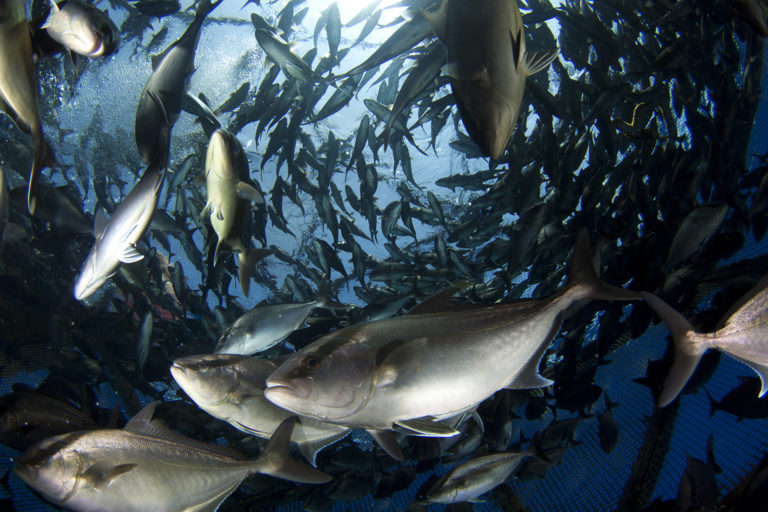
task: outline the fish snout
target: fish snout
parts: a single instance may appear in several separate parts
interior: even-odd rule
[[[269,377],[266,382],[265,396],[271,401],[278,403],[286,399],[307,399],[311,393],[312,388],[310,380],[306,378],[296,379],[285,379]]]

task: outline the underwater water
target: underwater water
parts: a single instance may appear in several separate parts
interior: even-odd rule
[[[760,4],[682,0],[663,2],[599,1],[447,2],[445,33],[438,39],[440,1],[223,0],[195,21],[200,2],[103,0],[94,6],[113,21],[120,43],[105,57],[70,55],[41,35],[49,5],[26,5],[36,57],[0,45],[0,73],[32,86],[17,65],[21,54],[37,69],[42,134],[56,160],[42,169],[34,215],[27,207],[27,185],[36,152],[36,132],[0,113],[0,369],[0,510],[59,510],[50,495],[14,471],[38,441],[70,431],[114,432],[153,401],[165,426],[203,444],[228,446],[256,461],[270,437],[204,410],[228,400],[257,423],[278,405],[301,416],[301,426],[330,417],[334,434],[309,448],[295,444],[290,458],[332,478],[326,483],[297,483],[297,475],[242,474],[200,510],[362,511],[441,510],[764,510],[768,399],[758,397],[768,357],[764,276],[768,267],[768,151],[764,20]],[[188,483],[166,468],[153,491],[139,480],[150,457],[92,459],[81,450],[77,494],[92,488],[98,497],[126,491],[109,510],[191,510],[181,502],[208,486],[206,476]],[[700,333],[713,333],[727,322],[731,337],[714,343],[676,389],[672,382],[686,349],[671,349],[676,316],[661,317],[654,299],[619,302],[616,290],[571,298],[581,232],[587,235],[590,261],[606,284],[661,297]],[[199,396],[171,370],[180,359],[221,350],[228,335],[234,348],[267,364],[266,374],[238,374],[219,403],[212,389],[230,386],[225,370]],[[527,451],[524,460],[471,500],[437,504],[435,478],[492,453]],[[131,243],[108,251],[103,220],[121,217],[131,203],[154,215],[122,224]],[[253,351],[237,345],[235,321],[251,310],[262,313],[255,331],[271,338]],[[98,243],[116,266],[102,271],[104,281],[79,294]],[[394,457],[365,430],[390,432],[403,457]],[[0,20],[2,42],[24,38]],[[159,64],[184,46],[180,68]],[[480,482],[493,480],[486,466],[469,474]],[[154,178],[154,194],[128,195]],[[491,159],[494,138],[501,134],[502,152]],[[8,87],[0,80],[0,98],[10,105]],[[154,506],[130,505],[143,494]],[[72,499],[62,509],[87,510]],[[230,370],[221,357],[210,368]],[[232,221],[228,236],[216,226]],[[523,30],[513,16],[519,6]]]

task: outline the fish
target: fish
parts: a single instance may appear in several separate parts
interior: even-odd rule
[[[416,65],[409,73],[398,92],[384,130],[384,134],[388,134],[395,120],[411,102],[418,96],[423,93],[428,86],[439,76],[441,67],[444,63],[446,58],[444,46],[440,45],[434,47],[420,59]]]
[[[88,415],[66,403],[40,393],[23,390],[16,390],[10,394],[0,397],[0,442],[16,450],[24,451],[37,442],[55,435],[81,430],[99,428],[98,424]]]
[[[104,284],[117,270],[120,263],[129,263],[140,261],[144,256],[137,252],[135,245],[145,232],[149,225],[156,206],[165,176],[165,169],[148,166],[139,181],[123,200],[108,221],[100,208],[94,217],[94,235],[96,239],[81,267],[74,285],[74,297],[81,301],[88,297]]]
[[[60,44],[69,51],[91,58],[96,58],[110,55],[116,51],[119,43],[119,32],[117,27],[111,19],[102,11],[97,9],[91,5],[75,0],[68,0],[59,7],[54,0],[50,0],[50,12],[42,27],[52,39]]]
[[[176,382],[199,407],[215,417],[248,434],[267,439],[272,435],[275,430],[291,413],[279,408],[267,400],[263,394],[266,379],[277,367],[276,363],[263,359],[230,354],[211,354],[209,355],[189,356],[175,360],[170,368],[171,374]],[[351,431],[345,427],[302,417],[293,430],[291,440],[295,442],[306,459],[315,467],[316,453],[346,436]]]
[[[36,212],[36,218],[49,223],[58,229],[68,232],[80,234],[92,233],[92,220],[82,212],[82,201],[78,198],[71,196],[69,186],[53,187],[43,184],[39,184],[37,196],[40,200]],[[26,207],[26,188],[17,188],[10,191],[10,202],[19,209]]]
[[[271,61],[278,65],[286,75],[308,83],[314,83],[323,82],[326,80],[315,73],[307,64],[303,59],[298,56],[291,50],[290,45],[279,36],[268,30],[262,29],[256,29],[255,34],[257,42],[264,51]]]
[[[443,70],[450,78],[452,90],[464,125],[471,137],[492,161],[501,157],[509,142],[518,118],[523,97],[526,78],[548,67],[558,54],[558,50],[532,53],[527,52],[524,28],[517,0],[486,0],[470,3],[459,0],[443,0],[441,6],[433,11],[421,11],[447,48],[447,63]]]
[[[198,510],[216,510],[221,502],[233,492],[248,475],[259,473],[305,483],[324,483],[331,479],[328,475],[293,460],[288,456],[289,439],[297,418],[287,418],[276,431],[258,459],[248,460],[236,451],[215,445],[207,445],[173,432],[152,416],[158,402],[152,402],[131,419],[122,430],[114,429],[87,430],[49,438],[32,447],[15,460],[14,471],[25,483],[53,503],[76,511],[109,510],[113,512],[147,510],[181,511]]]
[[[517,469],[527,456],[533,455],[531,451],[499,453],[473,458],[459,465],[448,474],[427,487],[421,496],[417,496],[417,501],[423,503],[441,503],[445,504],[469,501],[478,501],[479,497],[501,484]]]
[[[177,13],[181,8],[179,0],[140,0],[132,3],[143,15],[157,17],[161,17]]]
[[[30,214],[34,215],[37,202],[37,186],[41,171],[47,167],[54,167],[56,163],[54,154],[44,136],[39,106],[40,98],[40,87],[38,75],[33,56],[32,42],[28,26],[24,0],[3,0],[0,10],[0,110],[6,112],[21,130],[32,137],[34,148],[34,154],[27,187],[27,207]]]
[[[723,202],[713,202],[696,207],[684,217],[674,236],[664,265],[664,269],[671,269],[688,258],[701,246],[705,244],[717,231],[725,219],[728,211],[728,205]]]
[[[294,331],[302,326],[307,318],[314,309],[327,307],[344,309],[344,305],[330,301],[322,286],[316,299],[308,303],[263,304],[256,307],[241,316],[227,328],[218,341],[214,349],[215,354],[225,354],[250,355],[265,351],[283,340]]]
[[[768,276],[764,276],[756,285],[737,301],[721,323],[722,327],[713,332],[700,332],[684,317],[662,299],[649,292],[639,292],[643,299],[665,323],[671,334],[674,350],[673,363],[664,381],[662,389],[657,401],[659,407],[666,407],[677,397],[693,374],[705,352],[710,349],[715,349],[744,363],[757,373],[761,381],[761,388],[757,397],[763,397],[768,390],[768,321]]]
[[[194,67],[194,59],[202,25],[208,14],[223,1],[199,0],[194,19],[179,39],[173,43],[160,54],[152,56],[152,72],[141,93],[135,119],[135,135],[138,151],[144,163],[154,162],[156,166],[166,167],[170,141],[170,130],[178,118]],[[164,120],[168,122],[168,133],[165,135]]]
[[[145,365],[149,352],[152,331],[153,329],[153,315],[151,310],[145,313],[140,324],[136,345],[136,373],[140,373]]]
[[[386,62],[410,50],[420,42],[432,34],[432,29],[424,16],[419,15],[404,23],[385,41],[379,45],[376,49],[364,62],[345,72],[336,76],[336,78],[342,78],[361,74]]]
[[[301,415],[348,426],[381,430],[400,428],[412,435],[448,437],[457,432],[438,421],[471,410],[501,388],[524,389],[548,386],[553,382],[540,376],[538,369],[541,358],[558,331],[565,311],[586,299],[637,300],[638,294],[600,282],[592,266],[587,233],[583,232],[578,235],[571,263],[572,275],[567,285],[550,298],[476,308],[468,311],[408,315],[346,327],[322,337],[290,356],[267,380],[266,397],[280,407]]]
[[[727,0],[725,2],[730,10],[747,24],[750,28],[763,37],[768,37],[768,25],[765,18],[766,14],[764,4],[758,0]]]
[[[259,261],[271,253],[270,249],[256,249],[247,247],[248,240],[244,235],[249,216],[249,201],[264,206],[263,193],[248,182],[248,164],[243,148],[235,136],[222,129],[217,129],[211,136],[206,154],[205,167],[205,179],[208,199],[201,215],[209,217],[214,230],[218,238],[212,264],[217,264],[222,246],[226,246],[236,254],[239,282],[244,295],[248,296],[252,267]]]

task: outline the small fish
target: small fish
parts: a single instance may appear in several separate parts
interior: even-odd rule
[[[213,353],[220,354],[252,355],[270,348],[284,339],[294,331],[302,326],[309,315],[315,308],[332,307],[344,308],[344,305],[330,302],[322,286],[316,299],[312,302],[293,304],[266,304],[257,306],[240,317],[228,327],[217,343]]]
[[[151,311],[149,311],[143,316],[136,343],[136,372],[137,374],[141,372],[146,362],[148,356],[153,326],[153,316]]]
[[[682,390],[692,375],[703,355],[709,349],[716,349],[745,363],[757,373],[761,380],[761,388],[757,396],[763,397],[768,390],[768,291],[768,275],[761,280],[731,308],[731,313],[723,323],[723,327],[714,332],[704,333],[696,331],[691,323],[660,298],[648,292],[640,292],[641,296],[663,321],[671,332],[674,349],[674,359],[657,402],[659,407],[664,407],[673,401]]]
[[[670,269],[690,257],[698,248],[706,243],[717,231],[725,219],[728,211],[728,205],[723,202],[713,202],[694,208],[682,221],[675,234],[664,265],[664,269]]]
[[[197,6],[195,17],[181,37],[164,50],[161,54],[152,57],[152,73],[146,83],[140,97],[135,120],[135,134],[137,147],[144,163],[154,162],[158,166],[166,167],[170,141],[170,130],[177,120],[182,108],[182,102],[189,84],[190,77],[194,69],[194,59],[202,25],[208,14],[220,4],[222,0],[218,0],[213,3],[209,0],[200,0]],[[167,134],[164,133],[164,121],[168,123]]]
[[[324,79],[316,74],[306,63],[303,59],[293,53],[289,44],[277,35],[267,30],[261,29],[257,29],[255,33],[257,41],[272,62],[276,63],[286,75],[310,83],[324,82]]]
[[[479,497],[504,482],[520,465],[526,457],[532,455],[532,450],[521,452],[510,452],[493,454],[471,459],[458,466],[447,475],[439,479],[418,494],[416,500],[425,503],[441,503],[446,504],[467,501],[478,501]]]
[[[50,37],[70,51],[91,58],[103,57],[115,52],[119,42],[119,30],[109,17],[103,12],[88,4],[82,3],[77,0],[66,0],[60,7],[52,0],[49,16],[42,26]]]
[[[135,245],[144,233],[149,225],[156,206],[165,175],[165,170],[149,166],[139,181],[118,206],[111,218],[107,221],[102,210],[98,210],[94,220],[94,234],[96,239],[88,255],[82,265],[74,286],[74,297],[78,300],[83,300],[92,294],[108,279],[114,274],[120,263],[130,263],[141,260],[143,256],[136,251]]]
[[[292,460],[288,455],[289,440],[297,418],[288,418],[276,430],[259,459],[248,460],[234,450],[215,445],[207,445],[175,433],[151,417],[158,402],[153,402],[131,419],[123,430],[110,429],[82,431],[49,438],[32,447],[16,460],[14,471],[28,485],[54,503],[77,511],[108,510],[115,512],[143,510],[162,510],[168,512],[196,510],[215,510],[223,500],[233,492],[248,475],[259,473],[305,483],[324,483],[331,479],[328,475]]]
[[[92,233],[92,222],[82,211],[82,200],[71,196],[69,186],[56,187],[42,184],[38,187],[38,195],[39,201],[35,216],[44,222],[48,222],[53,226],[66,232],[82,234]],[[16,188],[10,192],[10,201],[16,208],[23,209],[26,203],[26,190],[22,188]]]
[[[272,435],[275,430],[291,413],[277,407],[267,400],[263,394],[266,378],[278,367],[275,363],[264,359],[228,354],[214,354],[210,355],[191,356],[175,360],[170,370],[175,381],[198,406],[213,416],[248,434],[267,439]],[[307,460],[314,466],[316,456],[319,451],[346,436],[350,431],[345,427],[306,418],[302,418],[296,426],[291,437]]]
[[[238,263],[238,277],[244,296],[248,295],[252,268],[258,261],[272,253],[267,249],[256,249],[247,247],[248,239],[244,235],[249,215],[250,201],[264,206],[264,197],[260,190],[248,182],[248,164],[243,148],[235,136],[222,129],[218,129],[212,135],[209,142],[205,163],[205,178],[208,200],[201,215],[209,217],[218,239],[212,263],[217,264],[221,247],[226,246],[235,253]]]
[[[80,430],[99,428],[98,424],[88,415],[64,402],[47,396],[41,393],[22,390],[18,390],[7,395],[0,397],[0,442],[21,451],[46,438],[57,435]]]
[[[133,6],[146,16],[161,17],[177,13],[181,8],[179,0],[141,0],[133,2]]]

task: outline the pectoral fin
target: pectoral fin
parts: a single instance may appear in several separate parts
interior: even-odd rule
[[[83,478],[89,485],[95,489],[101,489],[107,486],[115,478],[136,468],[138,464],[129,464],[115,465],[109,462],[98,462],[87,469],[83,474]]]
[[[396,460],[403,461],[404,457],[400,447],[397,442],[393,431],[389,430],[377,430],[367,429],[367,431],[374,439],[381,448],[389,455]]]
[[[559,50],[549,50],[551,51],[546,51],[527,53],[525,57],[524,69],[524,73],[528,76],[532,75],[547,68],[551,63],[559,54]]]
[[[407,430],[409,435],[429,437],[450,437],[459,434],[458,431],[442,423],[436,422],[431,416],[407,420],[400,420],[393,423],[396,425]]]
[[[142,260],[144,256],[142,254],[138,253],[134,246],[128,245],[125,249],[123,253],[119,258],[119,261],[123,263],[133,263]]]
[[[242,181],[237,184],[236,188],[236,192],[239,197],[243,199],[251,201],[258,204],[264,204],[264,198],[262,194],[258,189],[247,183]]]

